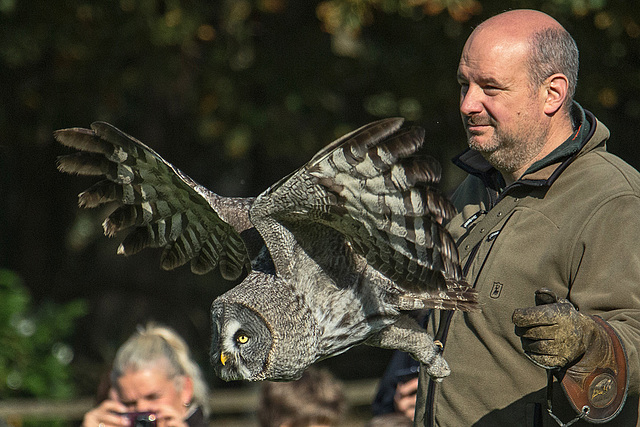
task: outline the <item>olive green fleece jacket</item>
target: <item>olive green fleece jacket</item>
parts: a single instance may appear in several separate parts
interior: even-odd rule
[[[520,180],[504,189],[501,177],[475,152],[469,150],[458,159],[458,164],[472,174],[456,189],[453,199],[459,213],[448,226],[458,245],[468,281],[478,290],[481,311],[470,313],[454,312],[443,353],[453,373],[441,383],[430,385],[423,368],[419,386],[415,426],[558,426],[546,412],[546,371],[526,359],[511,319],[514,309],[534,305],[534,291],[543,287],[551,288],[559,297],[567,297],[582,313],[599,315],[616,330],[625,348],[629,375],[629,392],[623,411],[607,425],[622,426],[638,426],[638,397],[640,390],[640,174],[621,159],[607,152],[605,146],[610,133],[604,125],[576,104],[578,131],[559,148],[529,170]],[[566,423],[575,416],[559,384],[554,383],[553,411]],[[438,328],[439,316],[437,312],[432,314],[428,328],[435,334]],[[481,240],[477,246],[470,243],[475,234]],[[573,426],[593,425],[581,420]]]

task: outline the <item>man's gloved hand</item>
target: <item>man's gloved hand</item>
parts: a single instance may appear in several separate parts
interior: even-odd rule
[[[627,362],[623,346],[616,332],[608,323],[597,316],[590,316],[579,313],[567,299],[558,299],[551,290],[543,288],[535,292],[535,300],[536,306],[516,309],[512,316],[516,334],[520,337],[526,356],[536,364],[546,369],[557,369],[558,376],[567,397],[576,412],[581,413],[586,406],[588,410],[585,419],[591,422],[598,423],[606,422],[614,418],[620,411],[625,401],[628,389]]]
[[[536,364],[546,369],[561,368],[576,360],[598,341],[601,335],[606,339],[606,333],[598,323],[589,316],[579,313],[567,299],[558,299],[551,290],[544,288],[536,291],[535,296],[536,306],[516,309],[512,316],[512,320],[515,325],[515,332],[521,339],[526,356]]]

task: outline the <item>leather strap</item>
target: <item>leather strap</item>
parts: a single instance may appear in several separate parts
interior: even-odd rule
[[[518,197],[514,197],[506,194],[501,200],[482,217],[470,224],[473,227],[458,241],[458,248],[459,258],[461,261],[465,260],[474,249],[478,243],[480,243],[496,225],[510,214],[517,206],[521,199]]]
[[[480,243],[496,225],[506,218],[517,206],[521,199],[507,194],[499,200],[497,204],[482,216],[480,215],[467,227],[473,227],[457,241],[459,258],[461,262],[464,262],[463,274],[466,276]],[[441,343],[444,351],[445,345],[447,340],[449,327],[454,313],[454,311],[441,310],[438,328],[434,339]],[[437,383],[430,378],[427,388],[425,419],[426,419],[426,427],[435,426],[434,396]]]

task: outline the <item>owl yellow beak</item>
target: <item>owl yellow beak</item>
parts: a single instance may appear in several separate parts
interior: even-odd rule
[[[220,360],[223,366],[225,365],[229,357],[227,353],[221,352],[220,355]]]

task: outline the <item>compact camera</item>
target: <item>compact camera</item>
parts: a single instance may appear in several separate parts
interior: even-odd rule
[[[130,421],[130,427],[157,427],[156,414],[151,412],[132,412],[124,414]]]

